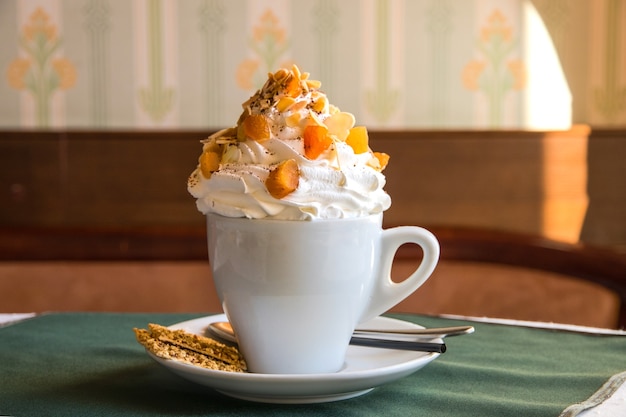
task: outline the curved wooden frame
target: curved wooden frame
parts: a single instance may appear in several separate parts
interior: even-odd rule
[[[437,237],[441,246],[441,258],[445,260],[470,261],[518,266],[561,274],[597,283],[617,293],[620,299],[619,326],[626,329],[626,256],[603,248],[559,242],[540,237],[510,232],[459,227],[433,227],[428,227]],[[146,260],[207,260],[207,250],[205,230],[196,228],[97,229],[92,228],[32,229],[17,228],[0,230],[0,261],[87,260]],[[403,246],[396,255],[401,258],[421,258],[420,251],[414,246]]]
[[[441,259],[455,261],[468,261],[516,266],[557,273],[596,283],[613,291],[620,297],[620,308],[618,322],[619,328],[626,328],[626,257],[607,249],[580,244],[571,244],[552,240],[542,237],[510,232],[458,227],[431,227],[430,229],[437,237],[441,246]],[[420,257],[419,250],[414,247],[403,247],[399,253],[401,257]]]

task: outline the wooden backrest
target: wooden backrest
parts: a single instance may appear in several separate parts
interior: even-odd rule
[[[515,266],[564,275],[595,283],[614,291],[620,299],[618,327],[626,328],[626,259],[614,252],[601,248],[553,241],[540,237],[508,232],[479,229],[434,226],[429,228],[437,237],[440,243],[442,265],[447,262],[465,262]],[[87,261],[118,261],[207,260],[207,250],[205,232],[203,228],[169,228],[92,229],[80,228],[44,229],[6,228],[0,232],[0,261],[39,261],[62,260]],[[397,258],[409,263],[421,257],[420,251],[410,245],[400,248]]]

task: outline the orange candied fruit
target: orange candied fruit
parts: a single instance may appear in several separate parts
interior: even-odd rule
[[[288,195],[295,190],[296,190],[299,184],[299,168],[297,163],[293,158],[282,162],[270,172],[265,182],[266,187],[269,193],[275,198],[280,199]]]
[[[212,173],[218,170],[220,162],[220,156],[218,153],[211,151],[204,151],[201,155],[199,159],[200,166],[200,170],[203,176],[208,179],[211,177]]]
[[[391,157],[387,154],[382,152],[373,152],[374,156],[378,161],[380,165],[380,171],[384,170],[386,167],[390,158]]]
[[[368,136],[367,130],[365,126],[357,126],[350,129],[348,137],[346,138],[346,142],[353,150],[355,154],[361,154],[369,151]]]
[[[287,97],[291,97],[293,98],[298,97],[301,93],[302,91],[300,85],[300,81],[299,77],[293,76],[291,76],[288,80],[285,86],[285,94]]]
[[[246,136],[256,141],[264,141],[270,138],[270,127],[266,117],[260,114],[252,114],[244,119],[243,124],[243,131]]]
[[[322,153],[332,145],[332,140],[328,135],[328,130],[325,126],[315,125],[308,125],[304,131],[304,152],[306,157],[312,160],[316,159]]]

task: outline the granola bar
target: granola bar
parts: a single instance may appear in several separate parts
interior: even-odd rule
[[[244,359],[236,347],[228,346],[211,338],[190,333],[183,330],[172,330],[160,325],[151,323],[148,330],[135,328],[134,330],[137,341],[148,350],[160,358],[177,360],[194,365],[209,369],[236,372],[245,372],[247,367]]]

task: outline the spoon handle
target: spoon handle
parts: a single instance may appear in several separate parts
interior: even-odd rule
[[[349,344],[370,347],[401,350],[406,350],[426,352],[444,353],[446,350],[446,345],[443,343],[427,342],[409,341],[382,339],[374,338],[352,337]]]

